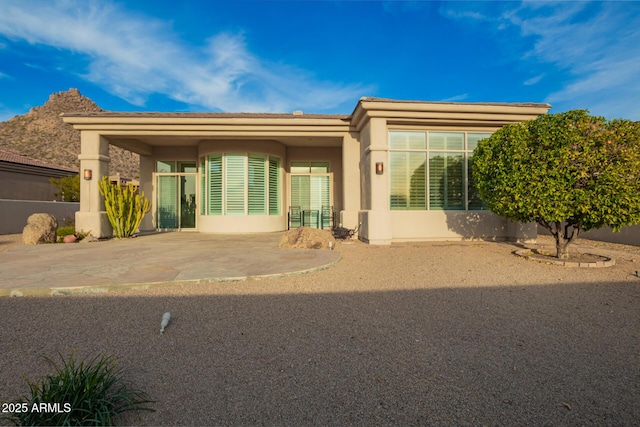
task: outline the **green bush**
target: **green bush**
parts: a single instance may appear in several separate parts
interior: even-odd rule
[[[128,411],[155,411],[145,405],[151,402],[145,392],[131,387],[123,380],[123,370],[117,367],[116,359],[112,356],[104,356],[84,359],[78,364],[74,359],[75,351],[67,361],[59,354],[63,365],[59,366],[50,358],[44,357],[56,372],[34,383],[27,380],[30,391],[29,395],[23,396],[15,405],[21,410],[12,412],[7,419],[16,425],[102,425],[107,426],[122,424],[121,413]],[[41,404],[47,405],[58,404],[58,406],[44,411],[37,410]]]
[[[74,235],[75,233],[75,228],[72,224],[71,226],[65,226],[57,228],[57,229],[56,233],[58,238],[63,238],[68,235]]]

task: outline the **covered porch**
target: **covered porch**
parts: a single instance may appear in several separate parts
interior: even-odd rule
[[[81,131],[81,170],[90,170],[92,179],[82,179],[80,211],[76,214],[76,229],[89,232],[96,237],[109,237],[112,232],[98,188],[101,177],[109,174],[109,144],[140,154],[140,188],[151,201],[151,211],[143,220],[140,231],[177,230],[218,233],[274,232],[301,225],[328,227],[334,221],[352,227],[357,225],[360,202],[359,168],[360,154],[359,143],[350,128],[349,115],[193,113],[124,113],[103,112],[87,114],[64,114],[63,119]],[[326,220],[328,211],[332,212],[331,221]]]

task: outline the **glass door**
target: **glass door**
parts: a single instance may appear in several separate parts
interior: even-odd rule
[[[158,162],[156,177],[156,229],[196,229],[196,186],[197,178],[195,162]]]
[[[299,208],[301,216],[299,225],[315,228],[328,228],[329,224],[327,219],[322,216],[323,211],[329,210],[331,205],[330,178],[330,174],[316,174],[312,175],[291,175],[291,202],[290,206],[293,208]],[[290,225],[294,228],[298,223]]]

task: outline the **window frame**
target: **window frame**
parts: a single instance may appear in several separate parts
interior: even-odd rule
[[[388,162],[390,166],[389,171],[389,209],[393,211],[465,211],[486,210],[484,203],[477,207],[471,207],[469,197],[471,188],[469,162],[475,148],[469,150],[469,135],[482,135],[478,138],[473,138],[477,148],[477,141],[490,137],[492,132],[445,130],[423,130],[389,129],[388,134]],[[446,208],[446,193],[444,198],[443,207],[433,207],[431,201],[431,191],[432,193],[430,160],[433,153],[440,153],[444,155],[462,155],[462,182],[461,189],[463,193],[462,202],[462,207]],[[424,185],[424,198],[418,197],[425,200],[425,207],[419,206],[412,206],[412,192],[409,178],[405,177],[404,188],[406,196],[405,206],[398,206],[397,199],[401,196],[390,193],[393,187],[394,171],[393,164],[398,162],[392,162],[393,153],[409,153],[404,160],[407,170],[411,162],[411,153],[419,153],[425,158]],[[462,135],[463,139],[462,149],[450,148],[446,144],[436,148],[431,148],[431,136],[442,135],[446,134],[453,135],[457,134]],[[403,147],[399,146],[398,139],[394,145],[394,135],[404,134],[406,140]],[[424,140],[424,148],[421,148],[422,143],[416,144],[418,138],[413,138],[413,147],[410,139],[413,133],[413,136],[421,135]]]
[[[282,159],[269,153],[228,151],[230,152],[222,152],[208,153],[199,157],[199,165],[204,165],[204,169],[200,171],[205,188],[201,193],[206,200],[202,200],[201,215],[210,216],[277,216],[282,214],[282,202],[281,198],[282,190]],[[230,171],[227,158],[235,158],[243,156],[243,168],[242,172],[243,178],[242,186],[243,190],[243,211],[235,210],[229,210],[228,185]],[[264,182],[262,186],[264,193],[263,197],[264,203],[264,213],[251,212],[249,198],[255,197],[255,193],[251,196],[250,158],[254,159],[259,157],[263,158],[264,164],[263,178]],[[212,177],[211,161],[220,161],[217,174],[220,194],[219,208],[214,211],[211,210],[211,199]],[[270,182],[274,175],[272,169],[275,164],[276,171],[275,175],[277,182],[275,186]],[[277,204],[275,210],[271,204],[275,200]],[[241,175],[237,174],[235,179],[239,180]],[[275,197],[271,194],[272,190],[276,191]],[[241,193],[236,190],[236,196]]]

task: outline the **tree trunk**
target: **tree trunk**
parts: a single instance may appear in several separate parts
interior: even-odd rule
[[[569,254],[568,249],[570,243],[568,239],[555,237],[557,238],[556,239],[557,258],[562,260],[566,260],[569,258]]]

